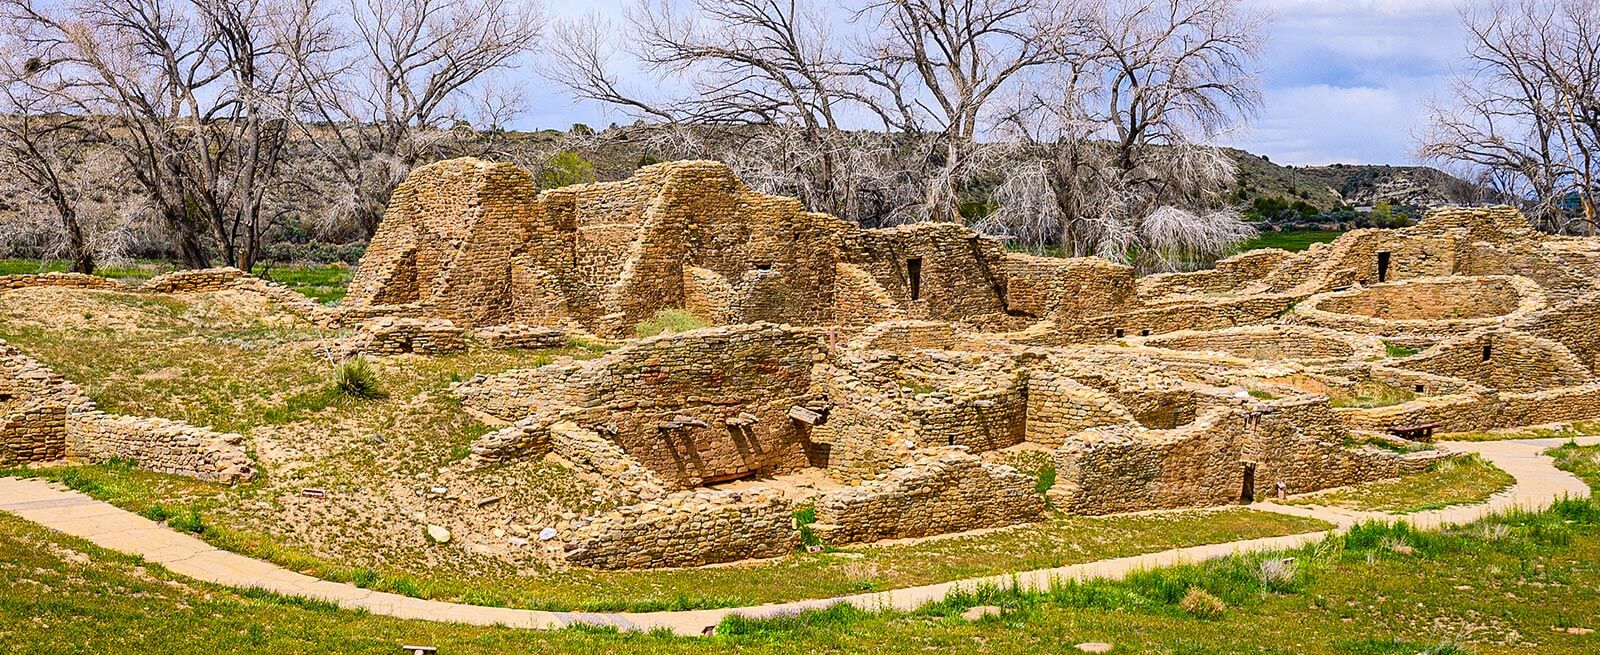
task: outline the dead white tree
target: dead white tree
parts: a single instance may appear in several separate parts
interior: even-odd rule
[[[291,119],[277,108],[300,88],[286,54],[314,38],[311,5],[290,0],[250,0],[222,3],[205,0],[87,0],[49,7],[31,0],[0,0],[2,15],[28,35],[21,45],[26,51],[51,53],[50,67],[65,80],[55,95],[71,103],[79,116],[90,117],[108,151],[121,158],[127,172],[154,206],[183,265],[209,267],[214,253],[229,265],[250,267],[272,218],[267,200],[283,182],[283,160]]]
[[[54,229],[40,230],[57,234],[72,272],[93,273],[95,262],[91,236],[80,218],[80,199],[86,190],[78,186],[78,172],[99,139],[92,123],[75,101],[70,79],[62,75],[59,43],[37,51],[28,45],[39,40],[29,31],[38,27],[30,23],[12,23],[0,32],[0,50],[6,53],[0,60],[0,174],[8,180],[20,202],[15,211],[20,214],[43,206],[54,218]],[[11,222],[13,230],[22,230],[26,218],[19,216]]]
[[[1581,0],[1499,0],[1466,8],[1461,15],[1469,36],[1465,68],[1452,82],[1452,98],[1432,105],[1427,129],[1419,138],[1418,153],[1424,159],[1478,169],[1480,178],[1497,183],[1499,192],[1523,202],[1537,225],[1547,230],[1593,233],[1597,226],[1597,204],[1600,194],[1600,78],[1600,6]]]
[[[300,76],[309,83],[309,98],[302,106],[301,136],[324,164],[323,171],[336,179],[340,192],[327,211],[339,220],[352,219],[359,237],[372,235],[391,193],[412,168],[447,151],[458,137],[449,129],[475,111],[492,121],[504,120],[515,113],[516,96],[485,90],[495,75],[518,68],[542,40],[543,8],[532,0],[349,0],[336,9],[345,28],[336,47],[300,52],[295,61]],[[468,107],[477,91],[479,107]]]
[[[1259,107],[1260,97],[1254,66],[1262,46],[1266,16],[1245,9],[1239,0],[1142,0],[1138,2],[1099,2],[1081,6],[1071,23],[1078,31],[1071,48],[1045,81],[1026,90],[1003,120],[1004,145],[993,162],[1024,161],[1026,165],[991,165],[1003,179],[994,197],[998,210],[984,221],[983,227],[1013,235],[1034,246],[1056,244],[1068,255],[1095,254],[1150,270],[1174,270],[1205,262],[1254,231],[1223,203],[1235,169],[1224,151],[1210,144],[1218,134]]]
[[[878,0],[856,14],[866,33],[859,73],[878,91],[877,113],[893,131],[917,137],[928,134],[938,145],[922,163],[920,174],[928,178],[917,210],[924,219],[962,221],[959,208],[962,182],[970,176],[977,158],[979,132],[996,119],[990,113],[997,99],[1034,69],[1063,62],[1069,54],[1075,6],[1070,2],[1031,0]]]
[[[575,98],[598,101],[660,126],[646,137],[670,156],[714,157],[730,164],[744,179],[765,190],[797,196],[810,208],[854,219],[878,220],[884,211],[873,199],[882,180],[882,161],[862,155],[883,152],[888,139],[873,139],[846,130],[843,113],[867,106],[861,83],[839,42],[835,24],[821,3],[796,0],[639,0],[628,7],[623,25],[615,25],[592,14],[562,22],[556,27],[546,76],[571,90]],[[635,63],[670,91],[645,92],[627,85],[616,53],[631,53]]]

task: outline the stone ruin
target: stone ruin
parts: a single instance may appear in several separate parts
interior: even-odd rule
[[[1600,239],[1541,235],[1513,208],[1446,208],[1400,230],[1356,230],[1298,253],[1260,249],[1222,260],[1211,270],[1136,277],[1130,268],[1095,258],[1051,258],[1008,252],[1003,242],[950,223],[866,229],[748,189],[719,163],[677,162],[644,167],[630,180],[538,192],[528,174],[510,165],[461,158],[419,168],[400,186],[341,307],[327,308],[233,270],[186,272],[145,286],[152,293],[227,287],[263,293],[320,324],[353,328],[347,353],[423,356],[472,348],[554,348],[579,338],[603,355],[465,379],[452,387],[468,412],[498,427],[472,445],[467,464],[480,470],[547,457],[600,486],[618,509],[546,529],[556,561],[603,569],[693,566],[783,555],[812,538],[836,544],[931,536],[1042,520],[1050,509],[1088,515],[1239,503],[1276,492],[1301,493],[1424,470],[1451,452],[1406,440],[1420,430],[1469,431],[1570,422],[1600,415],[1600,247]],[[54,387],[0,348],[0,464],[85,452],[108,458],[143,446],[73,425],[115,425],[71,394],[17,389]],[[229,435],[185,434],[169,443],[203,444],[161,467],[204,476],[234,469],[244,454]],[[683,310],[712,327],[636,340],[633,327],[664,309]],[[1057,482],[1041,493],[1034,479],[1006,462],[1049,462]],[[28,276],[0,284],[99,285],[81,276]]]
[[[1423,471],[1450,452],[1401,440],[1415,426],[1447,432],[1566,422],[1600,416],[1600,337],[1584,326],[1600,316],[1600,240],[1541,235],[1513,208],[1447,208],[1401,230],[1357,230],[1304,251],[1256,250],[1223,260],[1210,270],[1136,277],[1130,268],[1095,258],[1048,258],[1006,251],[1003,242],[950,223],[867,229],[749,189],[718,162],[676,162],[644,167],[630,180],[537,192],[529,175],[511,166],[463,158],[420,168],[400,187],[352,285],[348,311],[432,319],[495,335],[563,331],[619,346],[599,358],[476,377],[454,387],[470,411],[506,426],[472,446],[473,465],[487,467],[528,458],[554,457],[614,490],[622,508],[574,522],[559,535],[567,562],[601,568],[688,566],[781,555],[799,544],[802,530],[833,544],[926,536],[1040,520],[1048,505],[1077,515],[1221,505],[1275,492],[1298,493]],[[634,326],[663,309],[683,310],[714,328],[632,340]],[[1026,452],[1053,463],[1058,482],[1041,497],[1030,477],[1000,462]],[[806,508],[816,521],[804,527],[789,517]]]

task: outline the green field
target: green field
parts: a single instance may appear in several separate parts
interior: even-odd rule
[[[1280,232],[1266,231],[1262,232],[1255,238],[1242,242],[1235,246],[1235,252],[1244,252],[1255,249],[1278,248],[1294,252],[1305,250],[1315,243],[1332,242],[1345,232],[1330,230],[1293,230]]]
[[[263,278],[291,288],[321,302],[332,303],[343,298],[353,270],[344,264],[327,265],[257,266],[253,273]],[[134,260],[96,267],[94,275],[132,283],[141,283],[155,276],[176,269],[171,262],[156,260]],[[33,274],[52,272],[66,272],[69,262],[61,260],[0,259],[0,275]]]
[[[587,629],[540,632],[399,620],[340,610],[323,603],[197,583],[11,517],[0,520],[0,641],[10,653],[215,653],[219,652],[396,653],[402,644],[436,645],[441,653],[927,653],[1068,653],[1081,642],[1111,642],[1115,653],[1370,655],[1548,653],[1576,655],[1600,651],[1600,604],[1600,506],[1591,501],[1564,501],[1548,512],[1500,517],[1444,532],[1419,532],[1400,526],[1369,524],[1316,545],[1285,553],[1253,555],[1134,574],[1125,581],[1066,584],[1044,593],[1017,593],[998,588],[963,594],[909,613],[868,613],[845,607],[771,621],[727,620],[713,637],[688,638]],[[1599,448],[1558,451],[1562,464],[1600,482]],[[999,605],[1003,614],[973,622],[959,618],[960,611],[979,604]]]

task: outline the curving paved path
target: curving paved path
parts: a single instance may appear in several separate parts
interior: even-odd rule
[[[641,613],[555,612],[485,607],[419,599],[317,579],[265,562],[215,548],[193,536],[174,531],[142,517],[51,483],[34,479],[0,478],[0,510],[113,550],[138,555],[183,576],[227,586],[261,588],[284,594],[330,600],[344,607],[397,618],[540,629],[558,628],[579,623],[613,626],[626,630],[669,629],[680,635],[705,635],[726,616],[736,614],[757,618],[823,608],[843,602],[863,608],[912,610],[943,597],[954,588],[1016,584],[1029,589],[1045,589],[1055,581],[1098,578],[1115,579],[1135,571],[1245,553],[1297,547],[1323,538],[1325,533],[1316,532],[1190,547],[1061,567],[842,597],[724,609]],[[1540,509],[1565,496],[1583,497],[1591,491],[1580,479],[1556,468],[1541,452],[1566,442],[1565,438],[1487,442],[1443,442],[1447,448],[1476,453],[1513,476],[1517,484],[1482,504],[1404,515],[1405,520],[1423,529],[1470,521],[1511,508]],[[1396,519],[1396,515],[1310,506],[1290,506],[1258,502],[1255,509],[1324,519],[1343,529],[1367,519]],[[1600,443],[1600,436],[1577,439],[1584,445]]]

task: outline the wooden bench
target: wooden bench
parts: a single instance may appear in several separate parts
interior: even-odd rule
[[[1434,431],[1438,427],[1438,423],[1427,423],[1425,424],[1393,426],[1387,429],[1390,434],[1405,440],[1432,443]]]

